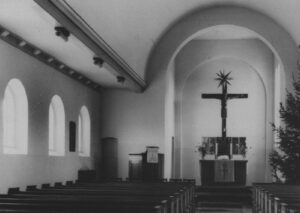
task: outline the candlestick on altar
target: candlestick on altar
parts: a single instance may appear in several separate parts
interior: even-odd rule
[[[230,159],[232,159],[233,155],[233,149],[232,138],[230,138]]]
[[[217,159],[218,153],[218,145],[216,137],[215,139],[215,159]]]

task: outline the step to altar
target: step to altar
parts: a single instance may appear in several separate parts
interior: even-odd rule
[[[253,211],[251,211],[252,205],[252,194],[251,187],[222,185],[218,185],[216,186],[199,186],[196,188],[195,207],[196,213],[204,213],[208,212],[212,213],[214,212],[218,213],[227,212],[234,212],[249,213]]]

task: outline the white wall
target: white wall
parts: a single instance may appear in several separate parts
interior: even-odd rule
[[[189,126],[184,127],[184,122],[178,123],[179,116],[174,117],[174,105],[176,102],[176,115],[178,115],[178,107],[180,107],[182,94],[186,78],[201,67],[199,64],[204,63],[203,66],[209,66],[203,62],[211,61],[215,61],[214,56],[219,62],[219,67],[224,68],[222,60],[228,60],[232,62],[227,62],[227,68],[236,72],[236,67],[240,70],[246,70],[242,73],[248,73],[248,76],[240,76],[241,82],[248,78],[254,79],[245,93],[253,93],[246,101],[241,101],[249,107],[253,102],[259,102],[262,104],[256,105],[259,112],[263,111],[263,114],[255,113],[257,117],[256,121],[261,124],[253,123],[243,129],[249,133],[241,132],[241,136],[251,137],[248,130],[252,128],[258,135],[250,140],[253,141],[262,141],[260,147],[253,147],[252,150],[261,149],[258,155],[265,168],[266,160],[266,155],[260,155],[267,152],[266,141],[271,144],[272,134],[268,124],[272,121],[273,117],[273,54],[263,43],[258,40],[243,40],[239,41],[227,41],[223,42],[209,41],[204,42],[194,41],[189,44],[181,51],[176,59],[175,80],[173,76],[174,68],[171,64],[167,72],[163,74],[142,94],[138,94],[126,91],[114,90],[106,90],[104,97],[104,109],[102,122],[103,130],[103,136],[108,137],[115,137],[119,139],[119,175],[124,178],[128,176],[128,153],[139,153],[145,151],[145,147],[149,145],[156,145],[160,147],[160,151],[166,155],[165,172],[165,177],[170,177],[171,157],[170,146],[172,134],[175,134],[177,154],[176,176],[181,177],[192,178],[200,175],[196,170],[200,166],[191,161],[193,165],[191,168],[188,160],[181,159],[178,154],[183,153],[183,156],[190,156],[195,157],[195,153],[191,149],[186,152],[185,147],[181,143],[183,135],[178,135],[178,129],[185,128],[189,128]],[[212,79],[211,86],[206,92],[217,92],[218,90],[214,81]],[[249,180],[264,180],[265,173],[261,171],[260,176],[254,177],[249,176]],[[219,103],[215,101],[216,106],[215,113],[216,119],[219,119]],[[206,69],[213,70],[213,76],[220,68],[215,67]],[[234,103],[240,101],[232,101],[229,106],[235,111]],[[183,162],[181,175],[177,175],[180,170],[179,165]],[[261,99],[267,90],[268,94],[267,99]],[[229,134],[237,134],[234,130],[229,128]],[[174,131],[174,120],[176,117],[176,134]],[[194,134],[199,134],[199,129],[193,129]],[[238,92],[243,92],[238,85],[236,85]],[[237,121],[231,121],[228,117],[228,125]],[[212,135],[220,132],[216,128]],[[261,94],[262,96],[256,97],[253,94]],[[197,135],[193,140],[197,139],[202,137]],[[194,141],[189,145],[194,148]],[[225,55],[230,58],[222,59]],[[266,132],[269,132],[269,136],[265,136]],[[268,107],[267,114],[265,114],[267,105]],[[267,88],[262,85],[267,83]],[[220,124],[215,127],[220,129]],[[190,90],[196,91],[195,87]],[[261,91],[256,92],[260,87]],[[187,92],[189,95],[194,93]],[[250,118],[246,116],[245,120]],[[207,81],[210,79],[203,78]],[[176,92],[174,95],[174,88]]]
[[[265,175],[270,179],[270,175],[265,173],[268,163],[266,157],[271,150],[267,147],[272,147],[273,141],[273,135],[269,123],[273,121],[274,96],[273,83],[274,75],[273,66],[274,62],[272,53],[263,43],[258,40],[241,40],[207,41],[198,41],[196,40],[191,42],[179,53],[176,59],[176,82],[177,100],[180,110],[176,110],[176,117],[180,117],[181,123],[176,123],[182,135],[177,136],[181,139],[179,145],[182,149],[182,177],[189,178],[197,177],[197,183],[200,184],[199,159],[199,155],[195,151],[195,146],[200,145],[202,141],[202,137],[221,137],[221,119],[220,115],[221,103],[217,100],[209,100],[200,98],[202,93],[221,93],[221,88],[217,88],[218,82],[215,81],[216,73],[223,69],[227,72],[231,71],[232,81],[232,86],[229,86],[228,92],[237,93],[248,93],[248,99],[235,99],[228,102],[227,136],[236,137],[247,137],[246,141],[249,149],[247,154],[248,164],[248,183],[265,181]]]
[[[164,95],[165,87],[165,79],[163,76],[143,93],[135,93],[128,91],[117,90],[117,89],[106,90],[103,97],[104,106],[102,113],[102,128],[104,137],[113,137],[118,138],[118,162],[119,168],[118,175],[123,178],[128,177],[128,163],[129,161],[128,154],[133,153],[140,153],[145,151],[147,146],[159,146],[159,152],[164,153],[165,145],[164,147],[165,117]]]
[[[228,89],[228,93],[246,93],[249,97],[246,99],[234,99],[228,101],[227,110],[227,137],[246,137],[246,141],[248,148],[247,157],[248,161],[248,180],[252,183],[253,181],[260,182],[264,180],[265,160],[265,146],[266,142],[265,137],[265,93],[262,83],[256,73],[251,68],[240,61],[236,61],[231,59],[220,59],[200,66],[189,78],[186,83],[183,94],[182,119],[183,134],[182,141],[182,176],[190,178],[200,176],[199,167],[199,154],[194,152],[196,145],[201,145],[202,137],[221,137],[221,116],[220,114],[221,104],[219,100],[204,99],[200,98],[202,93],[221,93],[221,88],[217,88],[217,83],[214,79],[216,76],[214,70],[224,69],[228,71],[232,71],[231,75],[234,79]],[[190,164],[196,164],[193,168]],[[194,162],[195,158],[198,161]]]
[[[1,144],[3,139],[2,109],[4,93],[7,84],[10,79],[15,78],[19,79],[23,84],[27,93],[29,114],[28,155],[4,155],[2,149],[2,143],[0,146],[0,192],[5,193],[8,187],[24,187],[28,185],[38,185],[45,183],[64,182],[68,180],[77,180],[77,169],[86,168],[96,168],[98,164],[99,155],[97,154],[99,149],[98,145],[100,140],[100,130],[99,120],[101,97],[100,93],[91,90],[31,57],[0,40],[0,103],[0,132]],[[65,156],[60,157],[48,156],[48,112],[51,99],[55,94],[59,95],[63,100],[66,116],[66,151]],[[86,105],[90,113],[91,121],[91,157],[79,157],[77,153],[69,153],[69,121],[78,121],[78,115],[82,105]]]
[[[112,90],[105,91],[105,105],[103,114],[102,125],[104,129],[104,136],[110,136],[119,138],[119,151],[120,155],[119,164],[120,177],[128,177],[128,153],[141,152],[145,150],[145,146],[154,144],[161,147],[160,151],[164,152],[165,145],[169,142],[166,124],[171,123],[168,121],[175,120],[175,124],[181,123],[180,116],[172,117],[172,113],[167,113],[166,107],[166,103],[171,106],[167,96],[169,87],[167,78],[169,70],[176,56],[186,44],[207,28],[224,24],[229,24],[244,27],[256,33],[264,42],[256,43],[255,47],[260,46],[264,47],[260,50],[271,53],[270,48],[283,64],[284,73],[287,87],[290,88],[290,80],[293,72],[297,71],[297,63],[298,51],[297,46],[288,33],[280,26],[268,17],[255,11],[245,8],[227,6],[229,7],[214,7],[201,9],[185,16],[177,21],[168,29],[155,46],[148,60],[146,75],[146,79],[149,84],[149,88],[142,94],[136,94],[124,91]],[[252,61],[246,61],[248,49],[246,47],[241,55],[246,58],[240,59],[251,66],[255,61],[259,61],[258,67],[252,68],[257,71],[261,71],[259,75],[265,85],[271,85],[273,80],[265,73],[265,68],[269,63],[264,63],[260,56],[253,52],[250,57]],[[176,125],[175,131],[175,141],[177,142],[176,153],[176,177],[181,177],[180,156],[181,129]],[[178,78],[179,77],[175,75],[175,115],[180,109],[180,100],[178,96],[180,91],[178,85],[180,79],[184,82],[189,75]],[[211,51],[207,49],[197,55],[190,55],[190,58],[203,57],[207,61],[218,56],[218,48]],[[272,97],[268,96],[266,102],[267,114],[271,113],[273,115],[272,109],[269,104],[273,102]],[[184,69],[182,72],[185,76],[186,71],[191,71],[193,64],[186,61]],[[228,54],[234,53],[235,47],[234,46],[229,49]],[[271,87],[266,89],[267,93],[274,90]],[[270,142],[270,136],[266,135],[266,140]],[[267,54],[266,56],[273,58],[273,55]],[[265,155],[265,162],[269,156]],[[272,148],[266,147],[267,150]]]

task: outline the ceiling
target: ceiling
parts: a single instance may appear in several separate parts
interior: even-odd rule
[[[169,27],[183,16],[199,8],[217,5],[236,5],[246,7],[260,12],[272,18],[290,33],[293,39],[300,44],[300,28],[299,26],[300,14],[298,10],[300,6],[299,0],[203,0],[133,0],[59,0],[70,7],[98,36],[102,38],[109,47],[136,73],[139,78],[144,79],[147,61],[152,48],[162,35]],[[72,35],[67,42],[56,36],[53,28],[58,25],[57,21],[32,0],[0,0],[0,25],[53,56],[80,73],[91,79],[104,87],[112,87],[125,88],[129,85],[117,83],[116,74],[111,66],[106,66],[100,68],[93,63],[94,52]],[[210,29],[195,39],[229,39],[252,38],[256,37],[255,34],[243,28],[228,25]]]

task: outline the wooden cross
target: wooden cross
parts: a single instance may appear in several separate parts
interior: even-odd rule
[[[226,132],[226,128],[227,108],[227,100],[234,99],[248,98],[248,94],[237,94],[227,93],[227,85],[231,85],[229,81],[233,79],[230,76],[229,78],[230,72],[226,74],[224,72],[220,71],[217,75],[218,76],[215,80],[219,81],[219,86],[222,86],[222,93],[220,94],[202,94],[202,98],[207,99],[217,99],[221,100],[221,108],[222,128],[222,144],[219,144],[224,148],[219,147],[220,153],[219,151],[220,155],[224,154],[230,156],[230,152],[229,148],[226,143],[226,136],[227,138]]]

